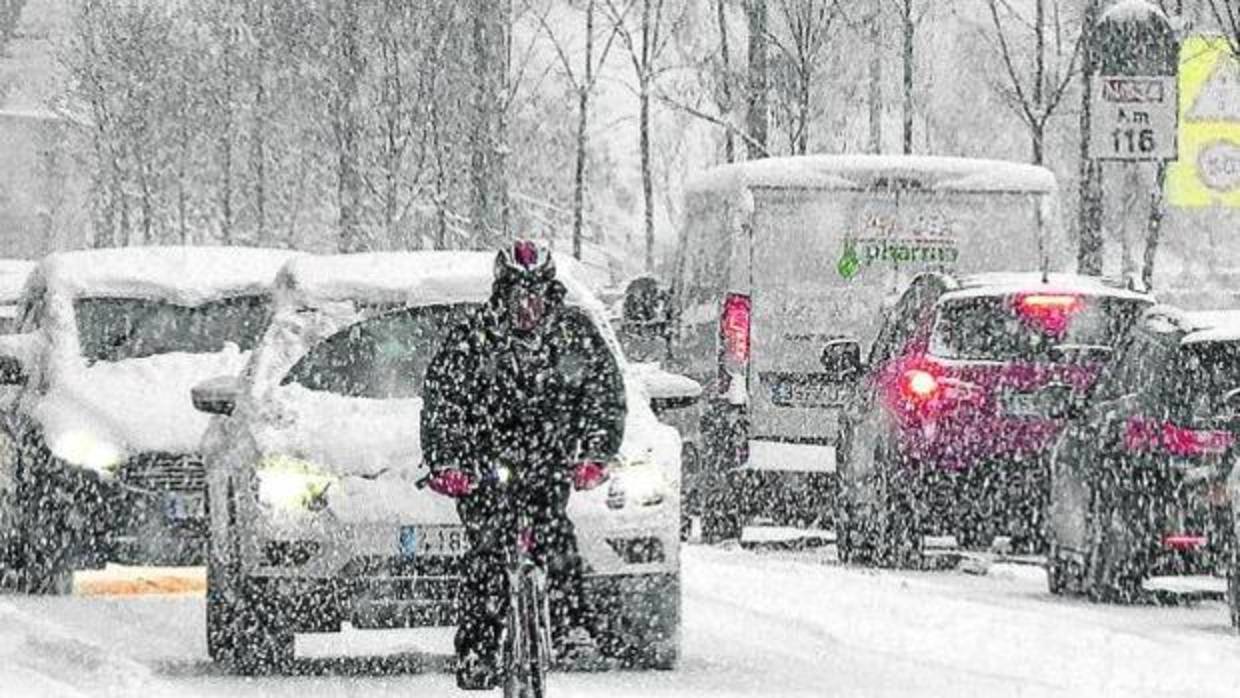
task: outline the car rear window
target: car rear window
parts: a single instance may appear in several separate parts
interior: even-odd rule
[[[1049,360],[1055,359],[1054,348],[1111,348],[1131,326],[1147,303],[1138,300],[1091,296],[1071,296],[1077,300],[1062,308],[1031,308],[1022,304],[1021,297],[1005,295],[963,298],[946,302],[939,306],[931,337],[930,353],[943,358],[969,360]]]
[[[1231,416],[1235,411],[1235,397],[1231,406],[1225,405],[1225,400],[1232,391],[1240,390],[1240,342],[1200,342],[1182,345],[1161,379],[1161,393],[1168,404],[1173,419],[1186,424],[1199,423],[1214,417]]]
[[[448,332],[475,304],[456,304],[407,308],[383,313],[348,326],[312,347],[282,379],[281,385],[296,384],[308,389],[350,397],[380,399],[399,399],[419,397],[428,366]]]
[[[266,295],[246,295],[227,298],[191,306],[179,305],[159,300],[135,298],[79,298],[74,304],[80,351],[87,362],[118,361],[172,353],[212,353],[220,351],[230,342],[244,351],[252,350],[265,331],[270,319],[270,301]]]

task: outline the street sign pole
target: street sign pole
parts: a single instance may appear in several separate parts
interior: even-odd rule
[[[1178,126],[1179,108],[1177,80],[1179,45],[1169,21],[1158,7],[1144,0],[1124,0],[1110,6],[1097,20],[1090,33],[1087,54],[1091,57],[1085,70],[1090,71],[1088,103],[1089,123],[1082,149],[1091,161],[1083,170],[1092,170],[1105,182],[1104,162],[1122,162],[1134,167],[1144,163],[1155,163],[1157,167],[1146,234],[1147,240],[1142,277],[1148,286],[1152,281],[1153,257],[1161,227],[1163,198],[1161,194],[1168,162],[1178,159]],[[1081,210],[1081,272],[1101,273],[1100,230],[1084,228],[1086,224],[1101,227],[1101,197],[1089,202],[1083,195],[1081,205],[1099,207],[1093,211]],[[1085,245],[1091,242],[1099,246],[1099,250],[1087,250]]]

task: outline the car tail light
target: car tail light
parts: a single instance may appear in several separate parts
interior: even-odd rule
[[[1170,454],[1178,456],[1194,456],[1223,454],[1234,442],[1234,437],[1230,432],[1213,430],[1198,430],[1179,427],[1168,422],[1163,428],[1162,437],[1162,445]]]
[[[1043,293],[1032,293],[1018,296],[1016,300],[1016,308],[1021,317],[1037,325],[1051,334],[1063,334],[1067,329],[1071,316],[1084,306],[1084,301],[1080,296],[1073,294]]]
[[[936,396],[940,388],[939,383],[933,374],[921,369],[912,369],[905,372],[901,381],[902,392],[905,397],[917,401],[926,401]]]
[[[751,300],[749,296],[740,294],[730,293],[725,298],[720,320],[720,335],[722,346],[722,358],[725,364],[734,368],[741,368],[748,364],[750,353]]]
[[[1179,551],[1191,551],[1203,547],[1207,545],[1208,540],[1205,536],[1188,534],[1170,534],[1163,537],[1163,546],[1169,549]]]
[[[1129,418],[1125,425],[1123,440],[1125,449],[1131,452],[1161,451],[1173,456],[1186,457],[1218,455],[1227,451],[1235,443],[1235,435],[1226,431],[1193,429],[1178,426],[1172,423],[1138,416]]]

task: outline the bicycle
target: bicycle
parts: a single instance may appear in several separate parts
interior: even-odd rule
[[[546,571],[533,554],[534,541],[532,521],[528,513],[514,501],[508,488],[511,481],[511,471],[500,466],[491,475],[490,481],[498,487],[503,505],[508,507],[515,525],[514,544],[505,548],[505,566],[508,583],[508,612],[501,642],[503,653],[503,686],[505,698],[542,698],[546,695],[545,679],[551,663],[550,613],[547,590]],[[426,486],[432,476],[428,475],[414,483],[420,489]]]

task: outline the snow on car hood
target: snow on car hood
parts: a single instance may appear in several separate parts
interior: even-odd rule
[[[294,458],[342,480],[330,499],[333,511],[343,519],[355,521],[390,521],[416,511],[419,520],[431,523],[456,523],[455,503],[426,490],[417,490],[414,483],[428,472],[423,468],[419,430],[422,399],[372,399],[348,397],[286,384],[272,389],[252,404],[249,427],[261,455]],[[680,438],[674,429],[658,422],[646,403],[648,398],[636,378],[629,376],[627,397],[629,405],[621,458],[651,460],[663,466],[669,483],[677,487],[680,479]],[[597,491],[575,499],[601,502],[606,493]]]
[[[83,434],[116,447],[125,455],[154,451],[184,453],[196,451],[209,420],[208,416],[194,410],[190,391],[196,384],[218,376],[239,374],[249,356],[230,344],[224,351],[208,354],[175,353],[113,362],[103,362],[58,373],[46,396],[34,408],[34,416],[39,420],[51,447],[67,434]]]

